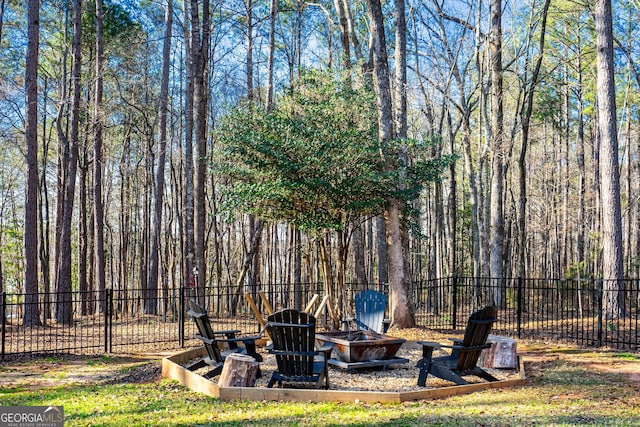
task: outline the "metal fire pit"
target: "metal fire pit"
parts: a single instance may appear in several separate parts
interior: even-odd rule
[[[379,366],[385,366],[390,364],[407,363],[408,359],[394,357],[397,352],[406,340],[369,331],[335,331],[316,334],[316,341],[321,345],[325,343],[333,343],[332,359],[328,360],[330,364],[350,369]]]

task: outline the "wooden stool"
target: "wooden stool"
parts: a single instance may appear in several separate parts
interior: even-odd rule
[[[514,369],[518,368],[517,349],[517,344],[515,340],[505,336],[489,335],[487,341],[487,342],[492,344],[490,348],[483,350],[479,363],[482,366],[486,368],[505,369]]]
[[[237,353],[232,353],[226,357],[222,371],[218,383],[219,387],[253,387],[255,383],[256,379],[259,375],[259,363],[253,357]]]

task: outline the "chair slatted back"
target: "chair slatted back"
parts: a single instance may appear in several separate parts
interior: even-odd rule
[[[487,339],[492,327],[493,323],[497,321],[497,313],[495,308],[489,306],[473,313],[469,318],[462,343],[462,345],[465,349],[461,351],[459,355],[456,369],[461,372],[475,368],[482,351],[485,346]]]
[[[355,318],[358,329],[369,330],[379,333],[383,333],[383,324],[387,302],[387,296],[380,292],[373,290],[365,290],[355,295]]]
[[[198,330],[198,334],[196,334],[196,338],[200,339],[203,343],[210,360],[215,362],[222,363],[224,359],[217,344],[215,335],[211,326],[211,324],[207,314],[203,307],[194,301],[189,301],[190,310],[188,311],[188,315],[191,316],[196,324]]]
[[[316,320],[314,316],[301,311],[290,309],[285,309],[268,316],[266,328],[273,344],[272,352],[276,358],[279,373],[291,377],[308,377],[313,375],[315,348],[315,334]]]

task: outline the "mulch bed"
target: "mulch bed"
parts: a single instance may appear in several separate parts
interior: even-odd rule
[[[355,370],[348,370],[332,366],[329,369],[329,389],[334,390],[355,391],[397,392],[418,391],[426,389],[417,385],[419,370],[416,365],[422,356],[422,347],[416,343],[416,339],[446,343],[450,336],[436,333],[427,333],[425,329],[416,328],[389,332],[390,335],[407,339],[395,356],[408,359],[409,363],[389,365],[386,369],[374,368],[367,368]],[[266,387],[276,367],[275,357],[261,348],[258,352],[264,357],[260,365],[263,376],[256,381],[255,387]],[[519,370],[486,369],[499,380],[515,379],[519,377]],[[450,386],[455,384],[429,375],[426,388]],[[484,380],[473,376],[464,378],[471,383],[478,383],[485,382]],[[448,354],[448,352],[441,350],[434,351],[434,357]],[[301,387],[294,383],[282,384],[287,387]],[[209,369],[203,368],[196,373],[205,374]],[[217,377],[210,380],[217,384]],[[193,362],[189,361],[185,366]]]

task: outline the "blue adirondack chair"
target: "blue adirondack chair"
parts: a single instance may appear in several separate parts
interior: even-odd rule
[[[386,333],[390,322],[385,317],[385,313],[387,302],[387,296],[380,292],[373,290],[365,290],[355,295],[354,301],[355,303],[355,317],[344,321],[346,324],[353,323],[358,330],[372,331],[378,333]]]

